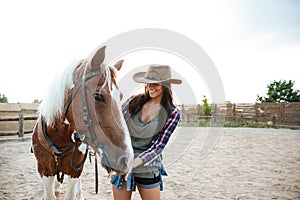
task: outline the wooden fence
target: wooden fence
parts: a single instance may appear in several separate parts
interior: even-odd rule
[[[291,103],[260,103],[248,104],[244,103],[238,104],[213,104],[213,110],[210,116],[204,116],[203,111],[203,105],[179,105],[181,112],[181,121],[186,122],[196,122],[200,119],[205,118],[211,118],[215,120],[231,121],[250,120],[265,122],[269,122],[270,121],[274,124],[300,126],[300,102],[295,102]]]
[[[18,130],[16,131],[2,131],[0,132],[0,136],[5,136],[18,135],[19,137],[23,137],[25,133],[26,134],[31,133],[33,132],[32,128],[31,130],[24,130],[24,121],[27,120],[35,120],[38,118],[36,117],[24,117],[24,115],[23,114],[19,114],[19,117],[8,117],[0,118],[0,122],[17,121],[18,121]]]
[[[181,122],[197,122],[201,119],[211,119],[211,121],[215,122],[251,120],[258,122],[264,122],[266,123],[271,121],[273,125],[288,126],[293,126],[300,127],[300,102],[295,103],[263,103],[247,104],[243,103],[239,104],[213,104],[213,110],[210,116],[203,116],[203,105],[178,105],[181,112]],[[38,118],[36,116],[24,117],[24,114],[19,114],[19,117],[4,117],[0,118],[0,123],[11,121],[18,121],[18,127],[16,131],[4,131],[0,130],[0,136],[4,136],[17,135],[21,137],[28,133],[32,133],[32,129],[30,130],[24,130],[24,120],[35,120]],[[35,110],[36,106],[29,109]]]

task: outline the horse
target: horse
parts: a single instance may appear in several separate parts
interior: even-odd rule
[[[105,46],[95,50],[89,57],[69,66],[54,82],[51,88],[48,92],[48,96],[43,100],[38,109],[38,117],[33,131],[32,140],[32,150],[37,162],[37,170],[42,180],[44,187],[44,200],[52,200],[56,199],[55,193],[60,192],[63,175],[68,175],[68,187],[65,195],[65,199],[72,200],[83,200],[80,178],[88,152],[89,147],[95,150],[98,155],[100,155],[102,167],[106,168],[109,173],[125,174],[130,168],[130,164],[133,159],[133,151],[129,134],[121,108],[121,93],[116,83],[116,72],[121,68],[123,61],[119,61],[112,67],[107,67],[103,62],[105,58]]]

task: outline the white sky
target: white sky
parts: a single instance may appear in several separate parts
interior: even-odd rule
[[[19,102],[31,102],[35,99],[42,99],[46,89],[57,72],[63,70],[72,60],[86,57],[100,44],[114,36],[127,31],[142,28],[159,28],[171,30],[182,34],[199,44],[213,61],[221,77],[225,91],[225,99],[235,103],[254,103],[257,95],[265,95],[267,85],[274,80],[295,80],[295,89],[300,89],[300,1],[286,0],[253,0],[239,1],[235,0],[215,1],[174,1],[169,0],[159,1],[154,0],[150,1],[71,1],[11,0],[0,2],[0,54],[1,58],[0,87],[0,94],[5,94],[10,103]],[[142,56],[129,55],[123,69],[134,63],[143,63]],[[204,94],[208,96],[206,88],[198,87],[200,100]],[[181,75],[194,79],[189,73]],[[173,63],[167,59],[167,63]]]

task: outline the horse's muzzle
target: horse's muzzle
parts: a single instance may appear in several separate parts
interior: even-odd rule
[[[113,171],[117,173],[118,174],[122,175],[126,173],[130,170],[131,170],[131,164],[133,160],[133,153],[130,151],[123,151],[119,152],[115,151],[114,153],[118,153],[115,155],[110,155],[110,152],[112,151],[106,151],[102,149],[99,149],[100,153],[102,167],[104,167],[107,171],[109,173]]]

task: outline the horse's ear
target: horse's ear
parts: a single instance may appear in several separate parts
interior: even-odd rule
[[[114,66],[118,71],[120,70],[124,61],[125,60],[121,60],[117,62]]]
[[[105,50],[106,46],[104,46],[102,47],[96,51],[91,60],[91,67],[94,71],[95,70],[99,69],[100,66],[103,62],[105,58]]]

